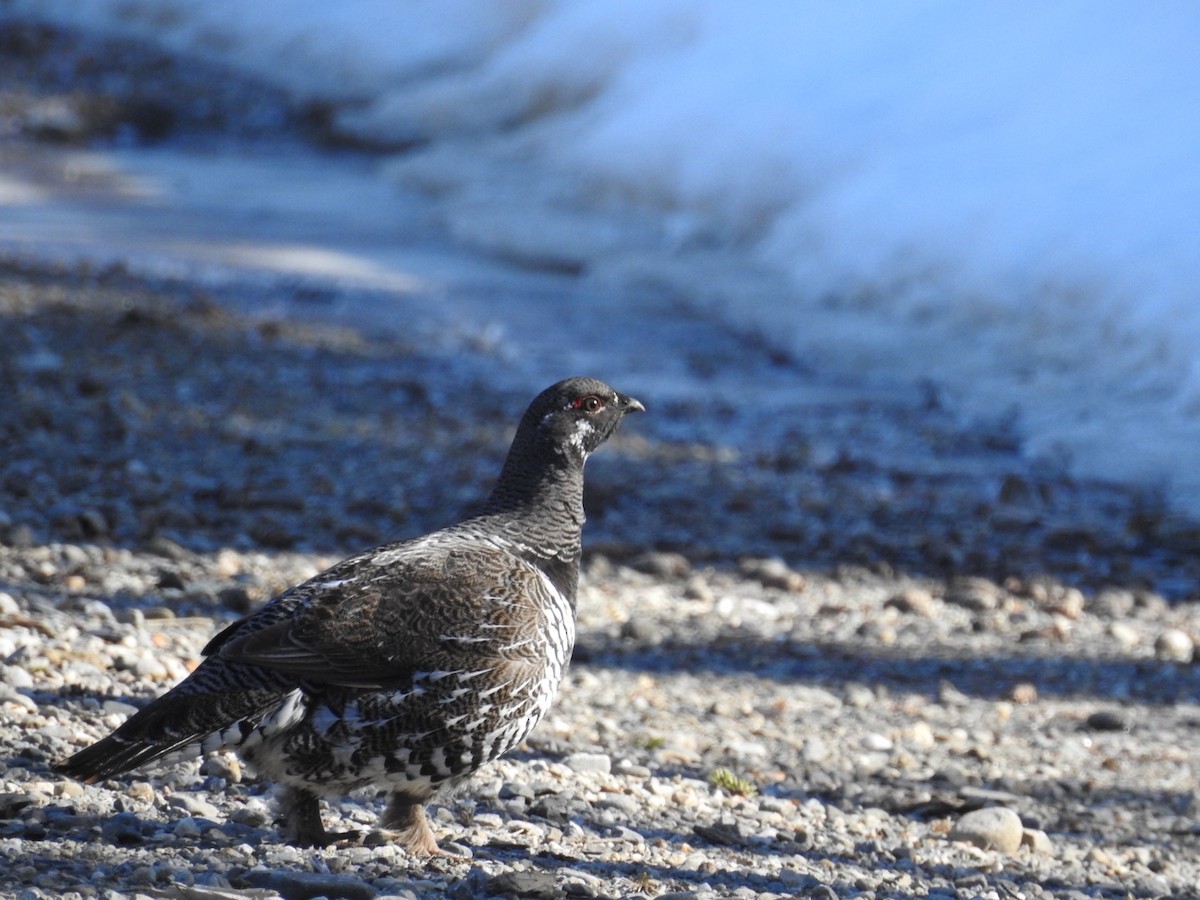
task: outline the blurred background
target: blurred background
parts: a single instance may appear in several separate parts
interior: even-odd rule
[[[949,419],[1005,464],[952,469],[955,477],[986,480],[988,497],[1009,503],[1045,499],[1037,478],[1079,479],[1132,493],[1132,519],[1146,506],[1186,520],[1200,498],[1200,123],[1200,12],[1192,3],[906,4],[643,2],[587,0],[280,2],[149,0],[9,0],[3,4],[5,166],[0,172],[0,246],[10,258],[72,260],[187,280],[260,315],[341,321],[490,355],[513,390],[535,389],[569,371],[593,371],[680,414],[657,427],[659,437],[713,441],[793,467],[832,471],[875,453],[895,462],[920,453],[920,424],[896,434],[877,431],[890,400]],[[816,407],[879,404],[858,435],[789,431]],[[690,404],[700,395],[725,405],[723,417],[698,416]],[[921,478],[943,464],[905,462]],[[870,502],[892,503],[893,483]]]

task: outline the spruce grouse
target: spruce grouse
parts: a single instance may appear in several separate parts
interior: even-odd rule
[[[184,758],[225,748],[235,750],[262,775],[282,783],[283,824],[292,843],[322,847],[344,836],[325,832],[318,800],[372,785],[390,790],[390,802],[380,820],[382,835],[419,854],[440,852],[424,811],[424,804],[523,741],[548,709],[572,652],[583,515],[583,469],[586,458],[612,434],[626,413],[645,410],[641,403],[592,378],[570,378],[537,395],[522,418],[496,485],[479,515],[423,537],[389,544],[353,556],[286,592],[216,635],[203,650],[207,658],[186,680],[133,716],[112,734],[61,763],[57,770],[93,783],[167,757]]]

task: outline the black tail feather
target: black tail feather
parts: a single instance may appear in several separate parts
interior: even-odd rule
[[[224,732],[236,723],[242,724],[234,733],[239,737],[257,725],[267,711],[278,703],[281,691],[265,689],[202,693],[184,688],[197,686],[186,682],[135,714],[111,734],[54,766],[54,771],[91,783],[131,771],[199,743],[214,734]]]
[[[134,770],[179,750],[198,739],[192,736],[163,743],[133,742],[113,734],[83,749],[53,767],[56,772],[76,778],[87,783],[93,783]]]

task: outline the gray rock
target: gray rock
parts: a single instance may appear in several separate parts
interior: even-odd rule
[[[528,785],[523,783],[505,782],[500,788],[498,794],[499,799],[506,800],[522,798],[528,801],[532,801],[536,795],[533,789]]]
[[[1086,728],[1096,731],[1129,731],[1129,726],[1126,720],[1116,712],[1105,710],[1100,710],[1089,715],[1084,723]]]
[[[202,833],[204,824],[212,824],[191,816],[187,816],[176,821],[172,830],[177,837],[187,840],[193,840],[200,837]]]
[[[699,575],[694,575],[688,578],[684,590],[684,597],[688,599],[711,603],[715,597],[713,590],[706,579]]]
[[[125,717],[129,717],[133,715],[138,711],[138,707],[131,704],[115,700],[105,700],[101,706],[102,712],[106,715],[115,715]]]
[[[909,587],[894,595],[885,602],[885,607],[896,609],[901,612],[931,619],[936,613],[936,603],[931,593],[926,589],[914,587]]]
[[[535,900],[553,900],[561,896],[557,883],[557,878],[554,873],[536,870],[505,872],[491,878],[488,883],[488,893],[493,895],[510,896]]]
[[[0,796],[0,820],[12,819],[23,810],[37,802],[37,798],[30,794],[18,792],[2,792]]]
[[[804,741],[802,752],[802,758],[809,763],[818,764],[828,760],[831,756],[833,751],[829,743],[822,738],[814,735]]]
[[[595,803],[596,807],[602,809],[616,809],[631,815],[636,813],[645,801],[626,794],[606,793]]]
[[[229,819],[236,823],[251,827],[261,827],[271,820],[271,813],[266,804],[258,798],[250,798],[236,807],[229,813]]]
[[[1105,588],[1096,593],[1088,605],[1089,611],[1098,616],[1115,619],[1120,619],[1129,615],[1137,604],[1133,592],[1119,588]]]
[[[802,591],[807,583],[803,575],[791,569],[783,560],[776,558],[749,558],[739,561],[739,570],[744,576],[756,580],[766,587],[792,592]]]
[[[1000,606],[1003,595],[1002,589],[993,583],[983,578],[965,576],[954,579],[948,587],[945,597],[945,602],[977,612],[993,611]]]
[[[119,813],[106,821],[101,828],[101,834],[105,842],[116,845],[124,845],[139,844],[143,842],[146,826],[137,816],[131,813]]]
[[[217,887],[198,884],[188,885],[176,883],[171,886],[169,896],[174,900],[275,900],[280,896],[277,891],[261,889],[235,889],[228,887]]]
[[[169,805],[186,811],[190,816],[206,818],[214,821],[222,818],[220,810],[213,804],[191,792],[180,792],[172,795],[168,801]]]
[[[64,361],[61,356],[47,349],[37,349],[21,356],[16,360],[17,368],[24,374],[30,376],[41,376],[55,374],[62,370]]]
[[[691,570],[691,564],[687,557],[677,553],[663,552],[649,552],[633,558],[628,565],[638,571],[665,579],[675,579],[685,577]]]
[[[318,897],[345,900],[371,900],[378,894],[371,885],[356,878],[331,874],[285,870],[270,870],[257,868],[247,871],[243,876],[243,880],[252,886],[276,891],[286,900],[311,900]]]

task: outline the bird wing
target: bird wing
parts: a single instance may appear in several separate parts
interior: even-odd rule
[[[218,635],[206,650],[225,660],[287,673],[307,682],[359,687],[381,688],[409,682],[416,673],[456,672],[483,658],[519,660],[535,656],[530,638],[546,627],[546,607],[554,588],[539,568],[498,546],[465,541],[444,543],[420,541],[386,548],[348,560],[288,592],[272,604]]]

